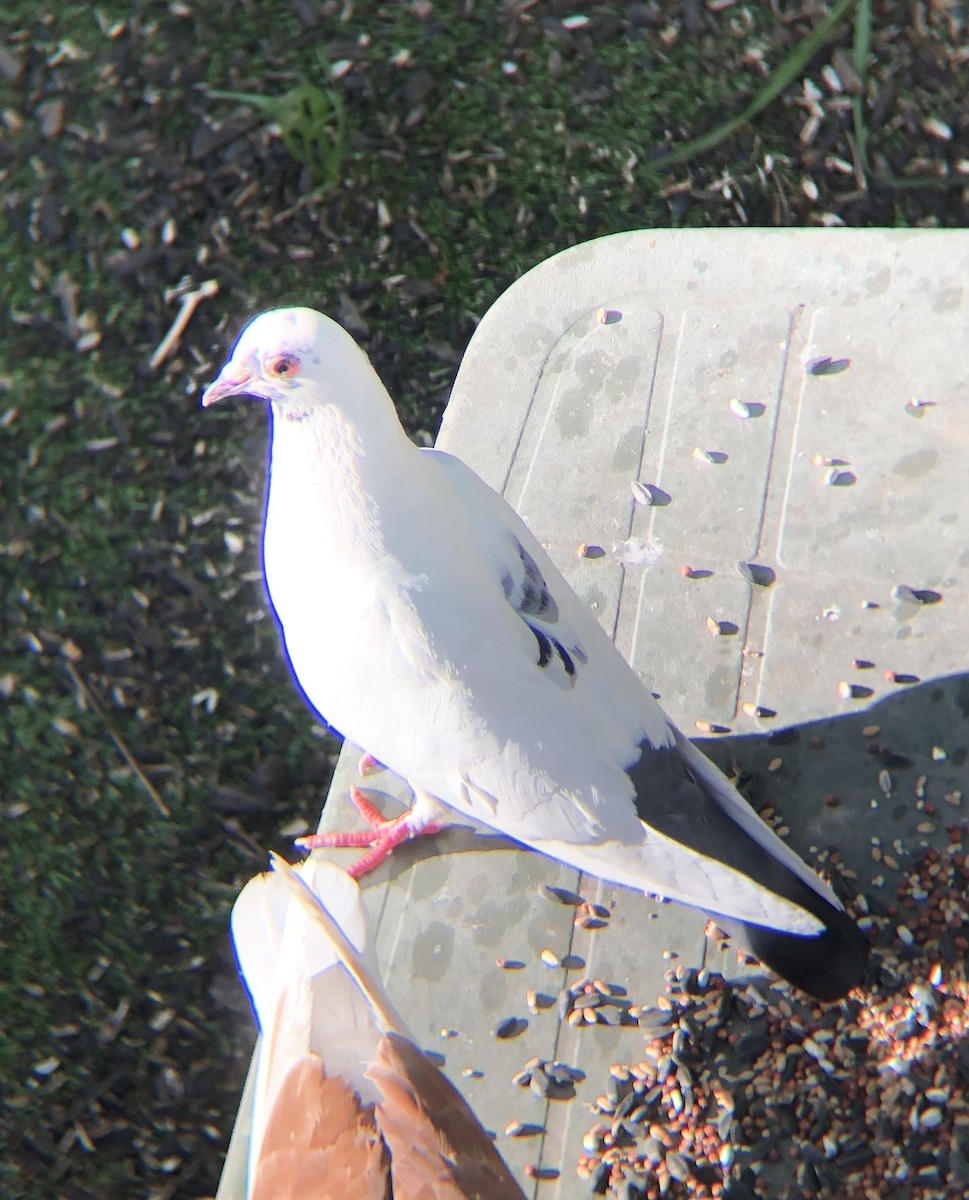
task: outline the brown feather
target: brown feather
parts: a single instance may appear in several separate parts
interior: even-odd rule
[[[328,1076],[319,1055],[309,1052],[300,1056],[286,1074],[267,1121],[249,1200],[524,1200],[524,1194],[461,1095],[410,1040],[379,981],[310,886],[287,863],[274,857],[273,866],[309,915],[325,929],[334,948],[383,1030],[365,1074],[382,1095],[376,1105],[362,1103],[353,1085],[338,1075]],[[271,1056],[292,1053],[290,997],[282,993],[262,1052]]]
[[[390,1152],[394,1200],[524,1200],[524,1196],[495,1147],[463,1099],[450,1082],[410,1040],[392,1032],[381,1039],[377,1061],[369,1067],[366,1075],[378,1085],[383,1097],[375,1109],[375,1120]]]
[[[363,1106],[353,1089],[340,1077],[327,1077],[320,1058],[310,1053],[293,1064],[285,1078],[268,1119],[249,1200],[390,1200],[389,1155],[375,1125],[372,1105]]]

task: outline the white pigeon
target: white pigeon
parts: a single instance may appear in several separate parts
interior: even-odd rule
[[[820,999],[838,998],[860,981],[868,943],[827,886],[766,827],[720,772],[677,730],[516,513],[461,460],[437,450],[419,449],[406,437],[388,394],[365,354],[338,324],[309,308],[292,308],[262,313],[246,327],[219,377],[202,395],[205,406],[235,394],[268,401],[272,416],[272,450],[264,538],[265,577],[292,668],[310,703],[326,721],[408,782],[416,798],[410,811],[363,836],[317,835],[302,844],[371,844],[372,850],[356,867],[360,874],[408,836],[439,825],[450,807],[582,871],[705,910],[779,974]]]
[[[246,885],[233,908],[231,924],[240,967],[255,1008],[262,1035],[256,1069],[246,1200],[411,1200],[525,1200],[490,1139],[458,1092],[415,1044],[382,988],[367,942],[367,927],[358,885],[345,871],[314,856],[295,869],[274,855],[274,872],[257,876]]]

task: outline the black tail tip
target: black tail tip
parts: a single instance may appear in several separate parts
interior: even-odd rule
[[[863,981],[870,951],[869,938],[844,912],[833,912],[823,933],[814,937],[797,935],[750,924],[735,927],[731,930],[762,963],[793,986],[821,1002],[833,1002],[843,998]]]

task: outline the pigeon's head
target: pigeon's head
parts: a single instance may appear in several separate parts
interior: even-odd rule
[[[325,316],[309,308],[289,308],[269,311],[255,317],[243,331],[228,361],[215,381],[203,391],[202,405],[207,407],[230,396],[244,396],[269,401],[288,414],[303,415],[326,401],[334,382],[348,368],[367,358],[342,327]]]

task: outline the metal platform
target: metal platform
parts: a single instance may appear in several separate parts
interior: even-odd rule
[[[835,846],[866,891],[891,890],[893,873],[870,855],[874,838],[894,860],[946,839],[944,811],[931,820],[915,806],[917,777],[935,797],[969,782],[969,231],[636,231],[581,245],[544,262],[512,287],[483,319],[462,363],[437,445],[465,459],[515,506],[676,722],[724,767],[734,760],[754,776],[754,795],[782,813],[793,847],[810,862]],[[364,884],[383,972],[397,1007],[469,1100],[530,1195],[546,1200],[578,1195],[575,1164],[590,1117],[581,1102],[603,1092],[611,1062],[637,1060],[643,1037],[636,1028],[566,1025],[556,1004],[532,1013],[525,1002],[528,989],[553,997],[582,974],[622,984],[637,1003],[656,1003],[670,960],[739,973],[734,956],[714,954],[702,915],[609,886],[466,826],[403,848]],[[573,1101],[546,1101],[510,1081],[532,1055],[568,1063],[586,1073]],[[572,888],[612,910],[605,928],[586,932],[573,925],[574,910],[538,895],[542,883]],[[358,824],[345,796],[360,754],[346,746],[321,823],[323,830]],[[247,1114],[244,1101],[218,1200],[241,1199]],[[910,766],[886,768],[866,750],[874,735]],[[529,1022],[519,1037],[496,1039],[497,1022],[514,1014]],[[383,774],[368,783],[405,802],[405,787]],[[542,949],[582,962],[571,970],[542,963]],[[503,1137],[501,1131],[515,1118],[537,1131],[530,1137]],[[751,581],[737,563],[768,567]],[[520,970],[496,966],[498,958],[522,962]]]

